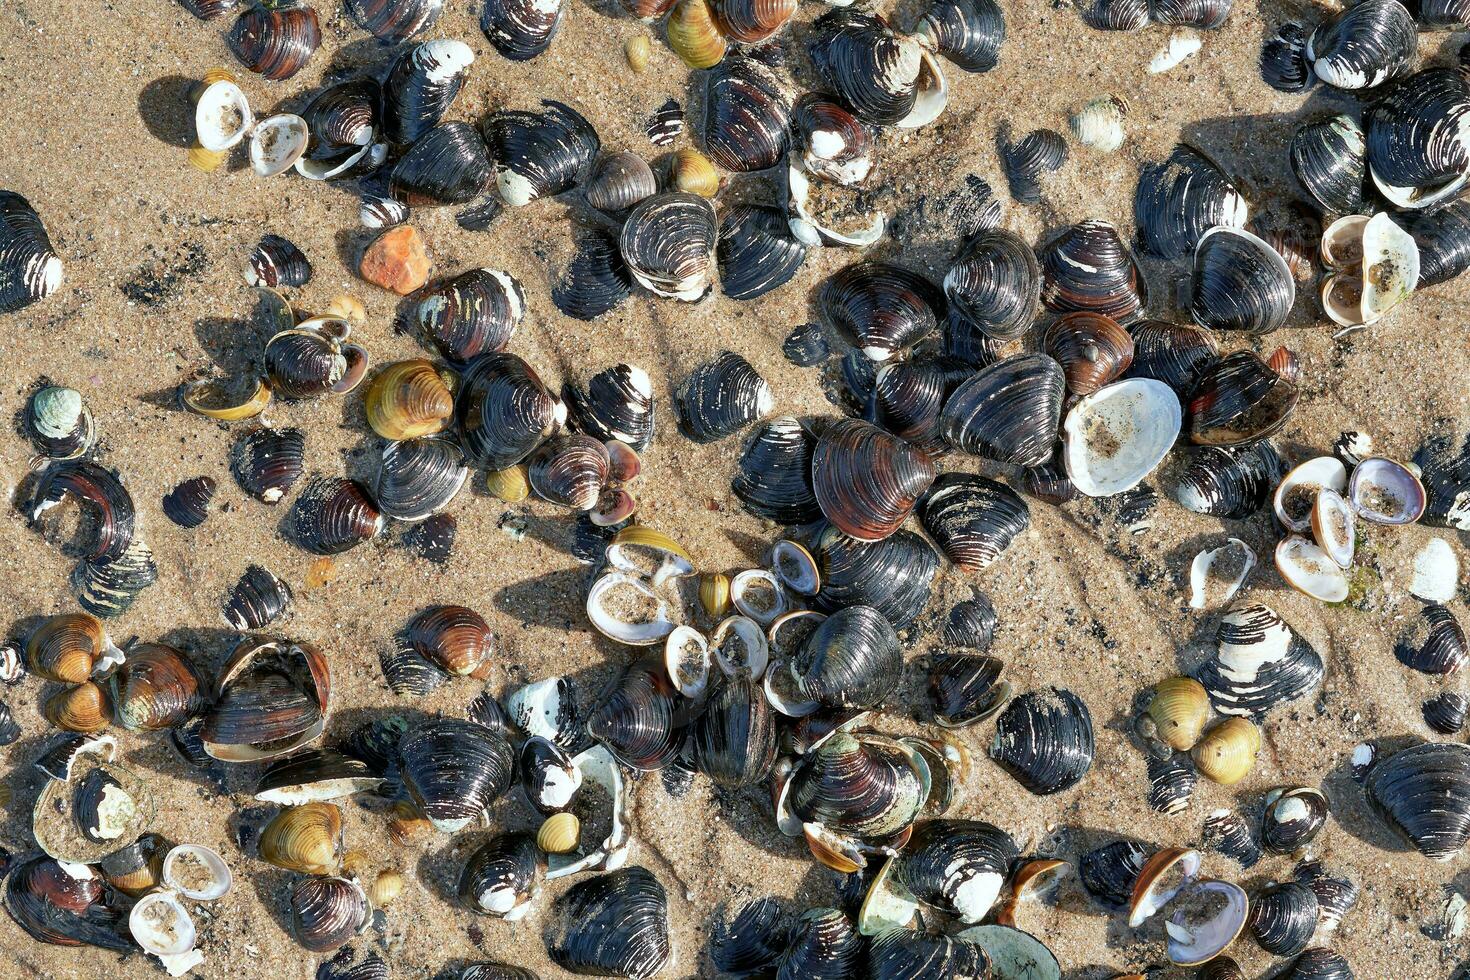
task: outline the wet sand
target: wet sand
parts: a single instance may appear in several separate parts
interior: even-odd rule
[[[368,306],[359,337],[378,365],[424,353],[414,337],[393,331],[396,298],[355,280],[345,265],[363,241],[350,189],[254,176],[237,161],[211,176],[187,168],[187,86],[212,65],[233,65],[223,40],[229,18],[206,25],[165,0],[25,0],[0,9],[0,185],[24,193],[41,213],[67,269],[59,294],[3,322],[3,411],[17,413],[38,377],[81,389],[101,429],[101,459],[119,470],[140,507],[140,532],[157,554],[161,581],[109,627],[114,637],[169,641],[212,669],[231,647],[218,604],[249,562],[265,564],[297,590],[293,616],[280,628],[328,652],[336,688],[330,737],[384,711],[459,714],[480,685],[458,679],[419,701],[400,701],[384,685],[377,656],[416,609],[437,601],[463,601],[489,618],[503,644],[491,687],[569,673],[589,699],[632,655],[590,634],[580,607],[588,571],[567,553],[571,519],[546,504],[506,507],[477,485],[454,503],[460,534],[448,567],[431,566],[400,544],[401,528],[336,559],[332,582],[308,588],[310,558],[279,535],[286,509],[249,500],[228,475],[227,454],[240,429],[178,412],[172,394],[187,377],[249,365],[262,347],[239,269],[245,250],[266,230],[286,235],[305,251],[317,273],[291,300],[308,311],[349,290]],[[1162,502],[1152,531],[1133,537],[1086,499],[1059,509],[1033,503],[1032,526],[993,568],[971,577],[947,566],[906,656],[919,657],[951,603],[983,589],[1001,615],[995,647],[1018,690],[1062,684],[1086,698],[1098,729],[1097,763],[1077,789],[1033,798],[984,757],[990,724],[961,732],[975,762],[953,815],[995,821],[1039,853],[1067,857],[1124,833],[1159,845],[1195,842],[1205,813],[1232,804],[1255,819],[1264,792],[1283,783],[1322,786],[1335,814],[1313,851],[1363,884],[1363,898],[1331,941],[1365,978],[1449,977],[1468,950],[1425,937],[1452,887],[1466,888],[1463,860],[1437,865],[1408,852],[1375,820],[1346,769],[1352,747],[1367,738],[1428,737],[1418,704],[1438,686],[1398,665],[1391,644],[1414,608],[1398,561],[1436,533],[1468,560],[1465,535],[1417,527],[1371,535],[1388,575],[1362,608],[1329,609],[1288,590],[1270,567],[1257,567],[1247,594],[1272,604],[1326,659],[1320,690],[1269,715],[1262,758],[1246,781],[1229,790],[1205,784],[1187,812],[1166,819],[1148,810],[1143,757],[1126,737],[1129,703],[1142,686],[1200,662],[1216,618],[1188,610],[1187,563],[1198,550],[1238,535],[1264,557],[1275,543],[1267,516],[1225,523]],[[941,277],[956,243],[941,206],[971,172],[991,182],[1004,203],[1003,224],[1035,242],[1084,217],[1108,218],[1129,234],[1136,170],[1186,136],[1212,153],[1266,211],[1292,192],[1284,145],[1296,120],[1353,102],[1323,91],[1306,98],[1269,91],[1255,69],[1260,40],[1282,18],[1318,16],[1283,3],[1240,4],[1194,59],[1160,77],[1142,70],[1168,31],[1112,36],[1086,30],[1071,9],[1007,2],[1009,36],[997,71],[975,77],[950,69],[951,104],[934,126],[883,134],[875,182],[901,224],[901,237],[870,250]],[[482,265],[510,270],[525,286],[531,310],[511,346],[552,384],[628,360],[654,376],[661,421],[638,485],[643,520],[678,536],[707,570],[751,568],[780,531],[747,515],[728,489],[740,439],[698,447],[676,433],[668,394],[689,371],[725,347],[742,352],[773,385],[779,413],[832,416],[820,369],[798,370],[781,356],[781,339],[814,316],[814,287],[857,256],[842,249],[813,254],[792,283],[750,304],[715,295],[694,306],[638,295],[595,324],[559,315],[548,292],[571,247],[568,208],[545,201],[502,217],[484,234],[459,229],[449,208],[414,213],[440,274]],[[1335,342],[1303,288],[1289,327],[1267,338],[1223,337],[1223,348],[1292,346],[1303,362],[1304,396],[1278,444],[1295,459],[1327,450],[1341,429],[1365,430],[1387,454],[1409,457],[1438,418],[1470,418],[1470,352],[1463,327],[1470,284],[1430,288],[1370,330]],[[632,781],[633,862],[648,867],[668,889],[676,959],[664,976],[705,976],[709,916],[721,905],[773,893],[808,905],[834,902],[833,877],[774,829],[764,792],[717,793],[701,778],[679,799],[651,775]],[[646,117],[670,95],[692,106],[690,75],[660,42],[648,72],[635,77],[623,63],[622,41],[650,29],[610,9],[573,0],[552,50],[528,65],[502,61],[482,38],[471,5],[455,2],[428,35],[465,39],[479,55],[451,117],[476,120],[490,110],[564,98],[594,119],[605,146],[656,155],[641,131]],[[145,773],[160,802],[156,831],[220,850],[236,873],[235,891],[200,918],[203,977],[311,977],[319,961],[284,931],[284,897],[292,877],[244,854],[234,839],[242,810],[252,818],[254,766],[226,772],[223,786],[180,764],[164,736],[123,736],[123,760]],[[347,804],[347,844],[407,874],[406,892],[353,948],[381,952],[397,977],[427,977],[474,960],[503,959],[553,978],[540,933],[559,883],[516,925],[474,916],[453,904],[454,881],[478,834],[390,842],[383,813]],[[1079,146],[1033,208],[1010,203],[994,149],[997,127],[1065,129],[1068,113],[1106,92],[1128,99],[1128,143],[1109,156]],[[1158,927],[1137,935],[1089,903],[1073,877],[1054,906],[1027,906],[1019,923],[1051,945],[1069,978],[1096,980],[1165,963]],[[0,604],[8,631],[76,606],[66,578],[72,564],[8,507],[0,524]],[[307,430],[311,472],[371,477],[378,450],[356,397],[274,406],[266,419]],[[161,976],[140,956],[41,946],[0,916],[0,976],[60,978]],[[328,70],[386,57],[342,11],[322,5],[324,44],[305,71],[288,82],[242,81],[257,111],[298,106]],[[28,850],[32,760],[48,732],[36,709],[49,690],[34,678],[3,693],[26,734],[2,752],[13,796],[0,839],[16,855]],[[218,510],[194,532],[169,524],[157,502],[179,480],[204,473],[219,480]],[[12,429],[0,434],[0,478],[11,497],[32,451]],[[1211,854],[1208,871],[1253,885],[1289,874],[1290,861],[1270,858],[1247,873]],[[1169,315],[1179,270],[1149,262],[1154,315]],[[824,9],[808,3],[786,37],[804,85],[803,25]],[[899,728],[924,708],[916,672],[894,707]],[[1429,58],[1451,62],[1463,36],[1434,33],[1421,45]],[[529,810],[509,799],[496,808],[497,828],[532,827]],[[1235,949],[1253,977],[1272,973],[1271,958],[1246,940]],[[762,178],[737,178],[726,199],[772,200]],[[507,511],[527,517],[530,534],[517,541],[496,528]]]

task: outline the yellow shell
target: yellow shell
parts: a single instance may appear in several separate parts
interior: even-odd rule
[[[520,464],[508,468],[487,473],[486,488],[493,495],[506,502],[513,503],[523,501],[529,496],[530,490],[526,467]]]
[[[646,69],[651,58],[652,46],[646,34],[639,34],[630,38],[625,42],[624,49],[625,57],[630,68],[636,73],[641,73]]]
[[[727,615],[730,608],[730,578],[723,573],[715,572],[702,574],[700,578],[699,597],[702,606],[707,615],[714,620],[721,620]]]
[[[572,812],[560,812],[548,817],[542,824],[537,833],[536,841],[539,848],[547,854],[566,854],[575,850],[580,840],[580,822]]]
[[[207,69],[203,76],[202,82],[207,86],[219,81],[228,81],[238,84],[238,79],[229,69],[217,66]]]
[[[114,649],[99,619],[86,613],[68,613],[50,617],[37,628],[27,640],[26,651],[27,661],[31,672],[45,679],[68,684],[80,684],[90,677],[96,661],[104,652]]]
[[[259,854],[262,859],[278,867],[306,874],[336,874],[342,864],[342,819],[340,810],[334,803],[312,802],[283,810],[272,819],[263,830],[259,842]]]
[[[323,311],[323,315],[347,320],[355,324],[362,324],[366,318],[366,312],[363,303],[354,296],[345,293],[334,296]]]
[[[82,684],[59,691],[46,700],[43,711],[46,718],[55,726],[67,731],[87,733],[99,731],[109,724],[106,694],[99,685],[90,680]]]
[[[713,163],[697,150],[690,148],[683,148],[674,153],[671,165],[675,184],[678,190],[708,198],[715,196],[719,189],[719,174]]]
[[[664,533],[646,525],[631,525],[618,533],[606,549],[607,560],[616,568],[650,577],[682,577],[694,573],[692,558],[678,543]]]
[[[1260,732],[1249,720],[1239,717],[1231,717],[1208,731],[1193,748],[1193,759],[1200,774],[1221,785],[1233,785],[1245,777],[1252,767],[1261,744]]]
[[[370,383],[364,395],[364,405],[369,424],[378,435],[391,440],[404,440],[433,434],[442,430],[453,413],[453,396],[432,364],[427,360],[415,359],[390,364],[378,373]]]
[[[261,414],[271,402],[273,393],[265,380],[258,380],[252,393],[245,400],[232,404],[218,404],[224,399],[224,386],[216,380],[203,380],[186,385],[181,394],[181,401],[189,411],[217,420],[230,421],[252,418]]]
[[[1186,677],[1172,677],[1156,684],[1147,712],[1157,728],[1157,737],[1175,751],[1188,751],[1195,745],[1211,715],[1211,710],[1207,692],[1199,681]]]
[[[398,845],[405,846],[415,838],[427,832],[431,826],[429,822],[413,804],[401,800],[392,807],[393,816],[388,825],[390,837]]]
[[[811,852],[818,862],[827,867],[844,874],[854,873],[861,870],[865,866],[855,849],[846,849],[851,842],[840,835],[829,831],[817,824],[809,823],[804,825],[804,836]]]
[[[366,853],[359,849],[353,849],[346,852],[341,861],[341,870],[347,875],[359,878],[365,877],[371,866],[371,861]]]
[[[669,45],[689,68],[706,69],[718,64],[723,59],[727,46],[726,41],[715,22],[712,10],[706,0],[679,0],[665,23]]]
[[[404,886],[404,879],[398,871],[391,869],[385,869],[377,874],[367,892],[369,900],[375,908],[384,908],[393,901],[402,893]]]
[[[187,161],[191,167],[205,173],[211,173],[218,169],[228,156],[228,151],[210,150],[196,143],[187,150]]]

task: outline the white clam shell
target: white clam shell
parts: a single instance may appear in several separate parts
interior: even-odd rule
[[[1069,479],[1079,491],[1089,496],[1110,496],[1134,488],[1160,463],[1178,437],[1182,422],[1182,409],[1176,394],[1165,384],[1156,380],[1139,378],[1116,382],[1080,399],[1069,412],[1063,424],[1064,462]]]
[[[262,120],[251,133],[249,152],[252,167],[259,176],[268,177],[280,174],[291,168],[304,155],[309,139],[309,129],[304,119],[299,115],[284,113]]]
[[[249,133],[254,124],[254,116],[244,92],[236,83],[228,80],[218,80],[209,85],[201,95],[196,105],[195,118],[196,137],[203,148],[215,152],[222,152],[235,146]]]

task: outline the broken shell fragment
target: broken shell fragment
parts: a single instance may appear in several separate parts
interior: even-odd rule
[[[1197,554],[1191,566],[1190,583],[1191,592],[1190,607],[1196,609],[1207,609],[1227,605],[1240,590],[1256,563],[1255,552],[1240,539],[1231,538],[1226,544],[1214,549],[1208,549]]]

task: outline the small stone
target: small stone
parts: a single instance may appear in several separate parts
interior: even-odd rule
[[[422,239],[413,227],[401,225],[390,229],[372,242],[364,252],[359,267],[359,274],[364,280],[401,295],[407,295],[422,287],[427,280],[430,267],[430,261]]]

